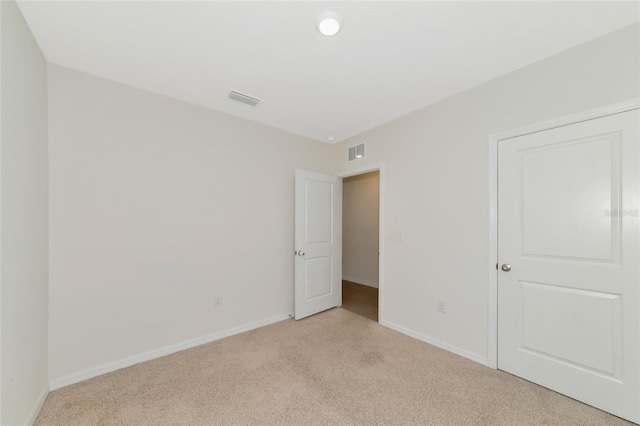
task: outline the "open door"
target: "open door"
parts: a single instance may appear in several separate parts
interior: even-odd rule
[[[295,182],[295,320],[341,305],[342,301],[341,289],[342,267],[341,259],[342,251],[342,178],[296,169]]]

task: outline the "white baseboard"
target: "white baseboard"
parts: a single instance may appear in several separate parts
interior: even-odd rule
[[[124,368],[143,362],[151,360],[184,350],[208,343],[224,338],[268,325],[291,318],[292,314],[283,314],[274,317],[204,336],[144,353],[136,355],[85,370],[56,379],[52,380],[49,385],[50,389],[54,390],[89,379]]]
[[[341,280],[349,281],[354,283],[363,285],[371,287],[377,288],[379,287],[378,283],[371,281],[361,279],[349,276],[343,275]]]
[[[45,385],[39,397],[25,422],[25,426],[32,426],[35,421],[41,409],[44,404],[49,393],[49,386]]]
[[[485,366],[488,366],[488,359],[475,353],[466,350],[443,342],[434,338],[411,330],[391,322],[382,319],[379,323],[384,326],[424,342],[471,360]]]

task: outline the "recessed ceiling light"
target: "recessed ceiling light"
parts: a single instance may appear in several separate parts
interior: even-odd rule
[[[337,34],[341,29],[342,24],[342,20],[341,16],[337,13],[332,11],[325,11],[318,16],[317,24],[317,28],[319,32],[323,35],[328,36],[333,36]]]
[[[329,142],[333,142],[335,141],[335,137],[334,135],[331,135],[327,136],[327,141]]]

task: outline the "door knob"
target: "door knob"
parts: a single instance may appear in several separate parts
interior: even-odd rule
[[[511,269],[511,265],[507,264],[503,264],[501,267],[502,271],[509,272]]]
[[[305,254],[305,252],[301,250],[300,249],[297,253],[298,256],[304,256]]]

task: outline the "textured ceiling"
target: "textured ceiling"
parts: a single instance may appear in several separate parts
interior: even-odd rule
[[[542,2],[441,2],[427,1],[333,2],[299,1],[292,2],[192,1],[22,1],[18,3],[48,62],[54,63],[255,121],[299,135],[327,142],[329,135],[339,141],[564,50],[616,30],[640,20],[640,2]],[[315,30],[316,15],[328,9],[341,13],[345,27],[336,37],[326,38]],[[251,107],[226,98],[232,88],[264,100],[258,107]]]

